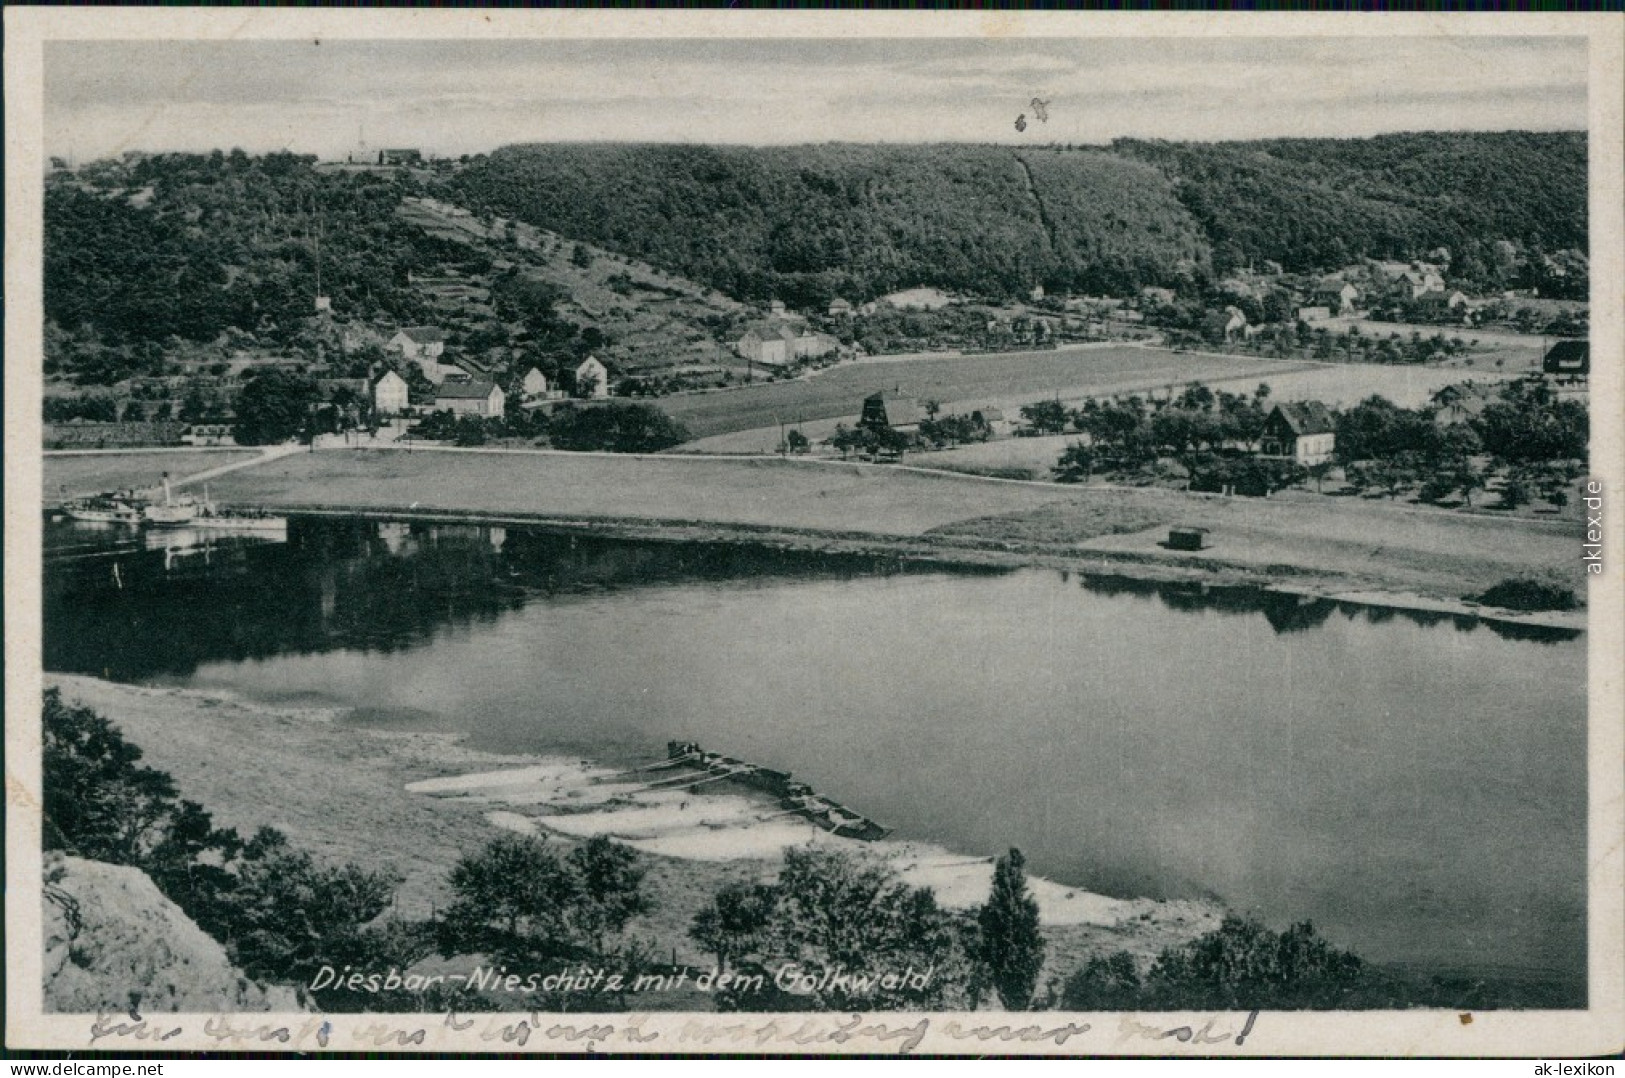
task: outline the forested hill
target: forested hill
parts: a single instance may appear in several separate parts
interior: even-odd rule
[[[1035,284],[1071,291],[1118,292],[1151,283],[1171,283],[1183,263],[1188,272],[1207,259],[1207,244],[1168,183],[1153,165],[1103,152],[1014,151],[992,146],[892,146],[831,144],[765,148],[658,145],[550,145],[503,148],[461,173],[455,181],[463,203],[505,213],[566,235],[622,250],[743,299],[779,297],[795,305],[817,304],[837,295],[862,298],[925,283],[993,295],[1023,292]]]
[[[839,295],[858,300],[917,283],[989,294],[1018,294],[1039,283],[1051,290],[1118,293],[1269,259],[1300,272],[1333,269],[1356,257],[1414,258],[1443,245],[1464,261],[1486,257],[1500,239],[1530,250],[1586,249],[1586,139],[1584,133],[1397,134],[1375,138],[1211,143],[1116,142],[1109,148],[1030,149],[965,145],[887,146],[841,144],[762,148],[655,145],[531,145],[505,148],[477,161],[454,179],[461,201],[638,256],[743,299],[777,297],[806,306]]]
[[[1269,258],[1294,271],[1330,270],[1360,256],[1406,258],[1441,246],[1451,250],[1457,274],[1471,273],[1460,261],[1491,261],[1494,242],[1507,239],[1531,250],[1587,250],[1587,145],[1585,133],[1508,133],[1389,134],[1367,139],[1303,139],[1229,143],[1171,143],[1118,140],[1112,150],[1154,164],[1173,181],[1179,199],[1200,224],[1220,267]]]

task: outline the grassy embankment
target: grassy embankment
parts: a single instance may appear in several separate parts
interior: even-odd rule
[[[65,489],[68,496],[78,496],[123,489],[141,490],[158,486],[166,470],[174,480],[259,456],[256,449],[178,450],[116,453],[54,454],[45,457],[43,495],[47,502],[59,502]]]
[[[462,747],[454,736],[382,730],[347,722],[342,711],[316,708],[277,708],[201,692],[123,685],[88,677],[49,675],[46,684],[61,686],[64,697],[108,716],[144,753],[143,763],[172,774],[183,797],[203,803],[218,824],[249,833],[264,825],[284,830],[294,845],[327,860],[395,870],[403,876],[395,911],[409,919],[425,918],[451,900],[446,874],[460,857],[501,833],[486,817],[493,805],[479,801],[411,793],[406,785],[423,779],[536,764],[541,758],[487,754]],[[775,868],[778,859],[690,860],[645,853],[646,887],[654,908],[627,927],[628,937],[655,943],[659,952],[703,968],[713,961],[686,938],[687,924],[717,889],[734,880],[760,878]],[[1206,902],[1138,900],[1110,904],[1117,910],[1116,924],[1058,924],[1045,927],[1050,950],[1046,978],[1068,974],[1093,956],[1123,949],[1147,956],[1215,927],[1218,912]],[[702,1007],[695,997],[675,997],[658,1005]],[[555,835],[549,840],[567,845],[572,840]]]
[[[1535,570],[1557,574],[1584,592],[1572,522],[1510,519],[1291,492],[1269,500],[1233,499],[1156,489],[1076,488],[1000,482],[881,466],[766,460],[735,461],[587,455],[382,450],[299,454],[243,468],[211,481],[211,493],[221,502],[285,510],[493,517],[513,521],[583,525],[626,536],[761,540],[812,549],[886,549],[908,556],[1002,565],[1040,564],[1153,578],[1255,583],[1406,605],[1451,605],[1510,576]],[[1172,523],[1209,527],[1211,548],[1198,553],[1171,552],[1161,545]],[[1539,616],[1556,624],[1584,625],[1582,614]],[[54,484],[54,459],[47,461],[47,490]]]

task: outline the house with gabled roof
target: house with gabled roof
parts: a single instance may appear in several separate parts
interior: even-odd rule
[[[1560,381],[1585,381],[1589,375],[1589,340],[1560,340],[1548,350],[1542,360],[1542,372]]]
[[[436,359],[444,353],[446,337],[443,331],[435,327],[415,326],[401,328],[388,342],[388,346],[401,352],[404,357],[419,362],[425,359]]]
[[[889,428],[895,430],[914,429],[920,424],[922,411],[913,397],[896,389],[877,392],[864,399],[858,426],[872,428]]]
[[[1360,297],[1359,289],[1348,281],[1333,277],[1327,277],[1318,282],[1313,291],[1313,305],[1326,307],[1336,314],[1341,315],[1353,310]]]
[[[589,356],[574,369],[576,396],[597,399],[610,396],[609,385],[609,373],[604,364],[593,356]]]
[[[457,416],[501,417],[505,411],[506,396],[500,387],[490,382],[470,380],[464,381],[447,380],[437,387],[435,393],[435,410],[449,410]]]
[[[1461,382],[1444,386],[1433,394],[1430,402],[1434,408],[1434,421],[1437,426],[1446,427],[1464,424],[1476,418],[1493,399],[1491,387],[1473,382]]]
[[[1326,463],[1332,459],[1335,448],[1335,420],[1325,405],[1317,401],[1278,403],[1267,416],[1259,438],[1259,457],[1288,460],[1305,467]]]

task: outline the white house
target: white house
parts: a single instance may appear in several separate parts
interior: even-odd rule
[[[409,395],[407,382],[393,370],[388,370],[373,383],[373,402],[375,413],[380,416],[391,416],[403,414],[407,410],[409,403]]]
[[[457,416],[499,417],[504,414],[506,396],[500,387],[492,383],[477,381],[447,381],[436,388],[435,403],[436,410],[449,410]]]
[[[548,389],[547,377],[538,368],[532,367],[524,376],[522,382],[522,390],[525,400],[535,400],[546,396]]]
[[[1267,418],[1261,431],[1259,456],[1263,457],[1289,460],[1306,467],[1327,463],[1332,459],[1335,449],[1335,420],[1320,401],[1278,403]]]
[[[606,367],[594,357],[590,356],[576,367],[574,374],[577,396],[592,398],[605,398],[609,397],[609,373]]]
[[[445,351],[445,334],[436,327],[405,327],[396,333],[388,343],[389,347],[400,351],[404,357],[419,362],[428,359],[438,359]]]

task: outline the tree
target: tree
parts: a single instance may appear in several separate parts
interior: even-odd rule
[[[1359,985],[1364,973],[1364,964],[1357,956],[1334,947],[1318,936],[1309,922],[1294,925],[1282,933],[1273,932],[1258,922],[1229,913],[1217,929],[1187,944],[1163,950],[1145,979],[1145,987],[1160,1004],[1181,1009],[1245,1009],[1278,1007],[1331,1008]]]
[[[482,850],[464,856],[453,868],[448,879],[456,897],[442,916],[442,953],[449,954],[478,951],[513,959],[538,959],[574,953],[569,914],[580,896],[580,880],[542,839],[531,836],[504,835],[491,840]]]
[[[42,712],[43,736],[44,846],[91,859],[139,867],[167,838],[179,803],[173,779],[167,774],[140,764],[142,749],[132,744],[106,719],[87,707],[65,705],[57,688],[45,691]]]
[[[1065,430],[1070,419],[1068,412],[1058,399],[1041,401],[1020,407],[1020,414],[1032,429],[1039,433],[1060,433]]]
[[[943,1009],[970,979],[967,959],[960,946],[960,920],[938,907],[933,891],[900,883],[888,865],[830,850],[800,847],[788,849],[779,879],[760,894],[741,898],[740,923],[747,927],[757,925],[755,903],[770,901],[765,925],[759,931],[737,932],[730,937],[737,968],[763,971],[769,984],[775,981],[775,972],[791,966],[807,980],[785,996],[753,994],[719,999],[719,1005],[735,1009],[856,1010]],[[707,916],[707,938],[717,924]],[[916,976],[911,980],[902,977],[910,969]]]
[[[370,871],[351,864],[335,867],[319,865],[309,854],[290,848],[285,836],[272,828],[263,828],[243,847],[234,872],[235,882],[221,915],[199,918],[199,923],[229,946],[235,962],[252,977],[306,983],[324,965],[341,964],[366,952],[362,928],[389,907],[400,878],[389,872]]]
[[[758,883],[734,883],[723,887],[695,916],[689,928],[689,937],[716,956],[718,969],[727,969],[732,955],[755,950],[770,922],[775,903],[775,891],[771,886]]]
[[[798,428],[793,428],[786,434],[786,446],[789,452],[796,454],[806,453],[810,447],[810,442],[807,436]]]
[[[440,946],[443,954],[486,952],[509,960],[533,962],[574,957],[602,957],[606,952],[606,937],[621,932],[632,917],[650,908],[640,888],[645,872],[635,851],[600,835],[561,858],[544,840],[533,836],[503,835],[456,863],[448,879],[456,896],[441,919]]]
[[[1019,850],[1012,848],[1006,856],[999,859],[995,867],[990,896],[977,917],[980,930],[980,959],[989,969],[993,986],[1007,1009],[1020,1011],[1029,1008],[1043,960],[1045,945],[1040,933],[1037,902],[1028,891],[1024,869],[1024,859]]]
[[[579,888],[570,922],[576,933],[586,941],[592,955],[601,957],[605,952],[605,936],[620,933],[632,917],[649,909],[649,902],[640,889],[646,872],[636,851],[605,836],[596,836],[570,852],[567,865],[577,877]]]
[[[1143,986],[1135,958],[1125,951],[1091,958],[1086,965],[1067,979],[1062,989],[1061,1006],[1070,1011],[1110,1011],[1133,1010],[1140,1004],[1139,994]]]
[[[243,445],[266,445],[284,442],[307,428],[312,406],[320,399],[317,387],[312,378],[272,368],[258,372],[239,390],[234,407],[236,418],[235,437]]]

